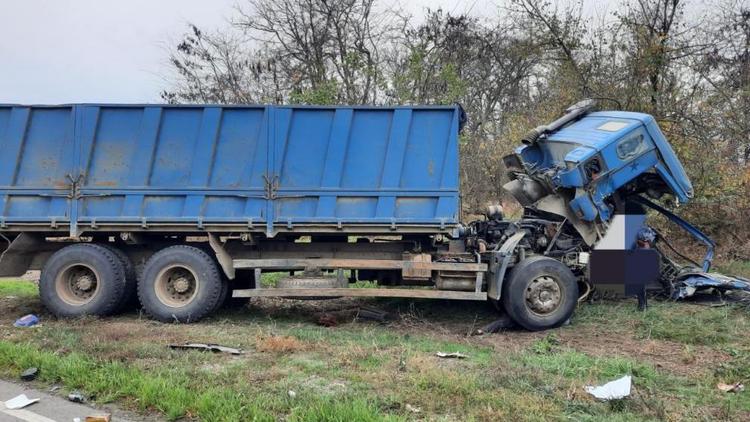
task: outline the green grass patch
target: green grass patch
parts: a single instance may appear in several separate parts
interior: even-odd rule
[[[22,369],[33,366],[40,368],[40,380],[49,383],[60,383],[68,389],[81,390],[99,402],[128,401],[136,403],[140,409],[158,410],[170,420],[176,420],[188,416],[207,421],[275,421],[277,416],[268,410],[274,405],[273,400],[263,395],[253,395],[222,386],[219,380],[197,380],[180,365],[174,365],[173,369],[155,369],[145,372],[120,362],[101,362],[78,352],[59,354],[39,350],[28,344],[15,344],[0,340],[0,367],[6,376],[15,378]],[[328,399],[309,395],[299,403],[291,402],[287,405],[291,420],[306,421],[396,420],[384,414],[371,402],[333,402]]]
[[[0,297],[7,297],[11,296],[18,297],[30,297],[38,295],[38,288],[36,284],[29,281],[10,279],[0,279]]]

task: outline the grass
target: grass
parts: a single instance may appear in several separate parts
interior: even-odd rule
[[[32,297],[38,295],[38,289],[35,284],[27,281],[11,279],[0,279],[0,297]]]
[[[140,412],[159,414],[169,420],[233,421],[270,420],[308,421],[455,420],[615,420],[750,420],[750,399],[747,392],[728,394],[716,390],[716,383],[750,380],[750,339],[746,335],[750,319],[745,309],[728,306],[717,308],[689,304],[652,302],[648,311],[638,313],[633,300],[582,304],[569,326],[542,333],[514,331],[477,338],[467,333],[493,319],[494,314],[486,304],[436,301],[381,300],[289,301],[275,299],[253,302],[247,310],[225,311],[207,321],[189,325],[162,324],[143,319],[135,312],[107,319],[56,320],[41,308],[33,282],[0,280],[0,376],[14,380],[22,370],[33,365],[40,368],[39,386],[62,385],[63,391],[80,390],[97,402],[113,403]],[[595,401],[584,391],[584,386],[606,382],[628,374],[633,376],[634,392],[628,399],[606,403]],[[214,342],[247,350],[244,356],[177,351],[166,348],[166,344],[188,341]],[[396,322],[384,324],[353,321],[356,306],[363,303],[401,316]],[[18,329],[10,326],[22,308],[40,314],[43,323],[35,329]],[[315,325],[319,315],[339,313],[339,325],[329,328]],[[469,357],[461,360],[436,358],[436,351],[461,352]]]

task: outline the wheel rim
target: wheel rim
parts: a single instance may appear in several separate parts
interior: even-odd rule
[[[156,278],[155,291],[158,299],[164,304],[170,307],[182,307],[192,302],[197,295],[199,284],[198,278],[194,272],[189,268],[177,265],[173,265],[163,269],[159,273]]]
[[[59,298],[69,305],[77,306],[81,306],[91,302],[98,293],[100,289],[100,277],[94,268],[84,264],[77,263],[68,266],[58,273],[55,282],[55,289]]]
[[[549,276],[540,276],[531,281],[527,287],[525,294],[525,301],[528,308],[532,313],[542,316],[547,315],[558,309],[563,301],[563,290],[557,280]]]

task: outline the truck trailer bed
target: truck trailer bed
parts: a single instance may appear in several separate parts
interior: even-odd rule
[[[281,232],[312,233],[448,233],[459,221],[458,136],[463,111],[458,107],[352,107],[173,105],[110,105],[76,104],[55,106],[0,105],[0,150],[5,161],[0,166],[0,231],[69,232],[71,236],[122,231],[175,232],[217,231],[228,232],[263,232],[270,238]]]

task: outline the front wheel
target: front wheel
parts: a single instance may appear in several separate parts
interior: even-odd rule
[[[221,302],[225,284],[213,259],[206,252],[191,246],[179,245],[165,248],[153,255],[146,264],[138,282],[138,295],[141,303],[146,312],[155,319],[165,322],[194,322],[206,316],[215,310]]]
[[[575,308],[578,297],[578,287],[576,277],[566,265],[552,258],[541,256],[535,256],[523,260],[513,268],[508,279],[503,285],[502,302],[503,306],[512,319],[520,325],[529,330],[536,331],[548,329],[560,326],[570,318]]]

